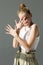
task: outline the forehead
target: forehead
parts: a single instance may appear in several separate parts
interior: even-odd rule
[[[20,12],[18,16],[19,16],[20,20],[21,19],[26,16],[26,13],[24,12]]]

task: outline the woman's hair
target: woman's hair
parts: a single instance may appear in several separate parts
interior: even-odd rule
[[[28,7],[25,7],[27,6],[23,3],[22,2],[19,6],[19,10],[18,8],[17,14],[21,13],[19,12],[23,12],[27,13],[32,16],[32,15]]]

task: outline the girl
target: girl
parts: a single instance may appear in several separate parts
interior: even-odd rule
[[[15,48],[19,47],[19,49],[16,53],[16,55],[14,59],[14,65],[38,65],[38,63],[36,57],[36,49],[38,45],[39,39],[40,37],[38,28],[37,24],[33,23],[32,20],[32,15],[30,11],[25,5],[26,4],[21,3],[19,6],[19,10],[17,12],[18,16],[20,20],[20,22],[18,23],[16,23],[16,27],[14,30],[9,24],[6,26],[6,30],[7,32],[5,33],[12,35],[14,37],[13,40],[13,47]]]

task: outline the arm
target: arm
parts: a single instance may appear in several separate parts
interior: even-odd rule
[[[13,38],[13,48],[19,47],[18,46],[19,44],[18,43],[16,39],[17,38]]]
[[[19,32],[22,26],[23,25],[19,22],[18,24],[17,21],[15,21],[16,25],[16,28],[15,29],[18,35],[19,35]],[[15,37],[13,39],[13,48],[15,48],[19,46],[19,44]]]
[[[19,43],[25,48],[26,48],[27,51],[31,51],[30,50],[32,46],[34,41],[35,41],[37,34],[37,26],[38,25],[34,24],[33,23],[32,28],[30,32],[29,38],[27,42],[19,37],[19,36],[16,38]]]
[[[8,24],[5,29],[6,30],[6,34],[9,34],[14,37],[13,40],[13,48],[16,48],[18,45],[18,43],[15,37],[14,38],[15,32],[14,34],[15,30],[19,36],[19,31],[22,26],[23,25],[19,22],[18,24],[16,21],[16,25],[14,30],[9,24]]]

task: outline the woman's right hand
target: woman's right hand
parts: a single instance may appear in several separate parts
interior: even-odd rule
[[[15,19],[15,29],[18,34],[19,34],[19,32],[21,28],[23,25],[21,22],[17,22]]]
[[[23,26],[22,23],[15,20],[16,29],[19,29]]]

